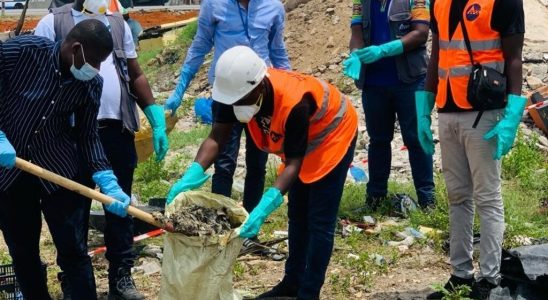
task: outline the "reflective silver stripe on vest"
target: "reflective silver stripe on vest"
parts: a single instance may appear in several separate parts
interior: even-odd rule
[[[501,49],[501,39],[492,39],[494,40],[471,41],[471,47],[473,51],[488,50]],[[440,40],[439,45],[440,49],[447,50],[467,50],[465,40],[453,40],[449,41],[445,40]]]
[[[469,76],[472,70],[472,65],[467,65],[469,66],[462,66],[454,67],[450,68],[449,77],[454,77]],[[482,64],[483,66],[487,66],[492,68],[496,70],[501,73],[505,72],[504,71],[504,62],[492,62],[488,63]],[[447,69],[442,68],[438,68],[438,76],[443,79],[447,77]]]
[[[329,98],[330,94],[329,87],[325,81],[321,80],[319,80],[321,84],[324,91],[322,102],[321,106],[318,112],[310,119],[310,123],[315,123],[322,119],[325,115],[327,112],[328,107],[329,103]]]
[[[343,119],[345,115],[347,110],[348,100],[347,96],[343,95],[339,93],[341,99],[341,103],[338,111],[331,123],[316,136],[315,138],[308,142],[306,153],[305,155],[317,149],[327,136],[331,133],[339,126]]]

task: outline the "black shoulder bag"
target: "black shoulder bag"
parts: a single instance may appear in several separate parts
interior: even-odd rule
[[[506,91],[507,81],[505,75],[490,67],[482,65],[474,61],[471,45],[462,14],[460,22],[462,29],[465,42],[472,66],[472,70],[469,77],[467,92],[467,99],[473,108],[479,111],[472,127],[475,129],[482,115],[485,110],[501,108],[506,107]]]

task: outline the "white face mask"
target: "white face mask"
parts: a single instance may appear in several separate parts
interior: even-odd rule
[[[87,15],[90,16],[104,15],[107,11],[107,1],[103,0],[85,0],[83,4],[83,8],[82,12]]]
[[[236,118],[242,123],[246,123],[250,122],[254,115],[258,113],[260,109],[262,102],[263,98],[263,94],[261,93],[256,103],[252,105],[237,106],[235,105],[234,104],[233,108]]]

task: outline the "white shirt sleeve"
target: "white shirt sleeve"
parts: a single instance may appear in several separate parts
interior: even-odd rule
[[[130,59],[137,58],[137,54],[133,40],[133,37],[131,31],[128,24],[124,20],[124,50],[126,57]]]
[[[35,29],[34,35],[39,36],[45,37],[53,41],[55,41],[56,35],[55,36],[54,23],[54,15],[50,13],[49,13],[40,20],[37,25]]]

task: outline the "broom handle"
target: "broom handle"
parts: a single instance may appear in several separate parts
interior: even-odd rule
[[[103,194],[67,178],[61,176],[20,158],[16,158],[16,162],[15,166],[19,169],[56,184],[91,199],[94,199],[106,205],[118,200],[116,200],[109,196]],[[164,226],[155,219],[151,214],[129,205],[127,211],[127,213],[145,222],[158,227],[163,228]]]

